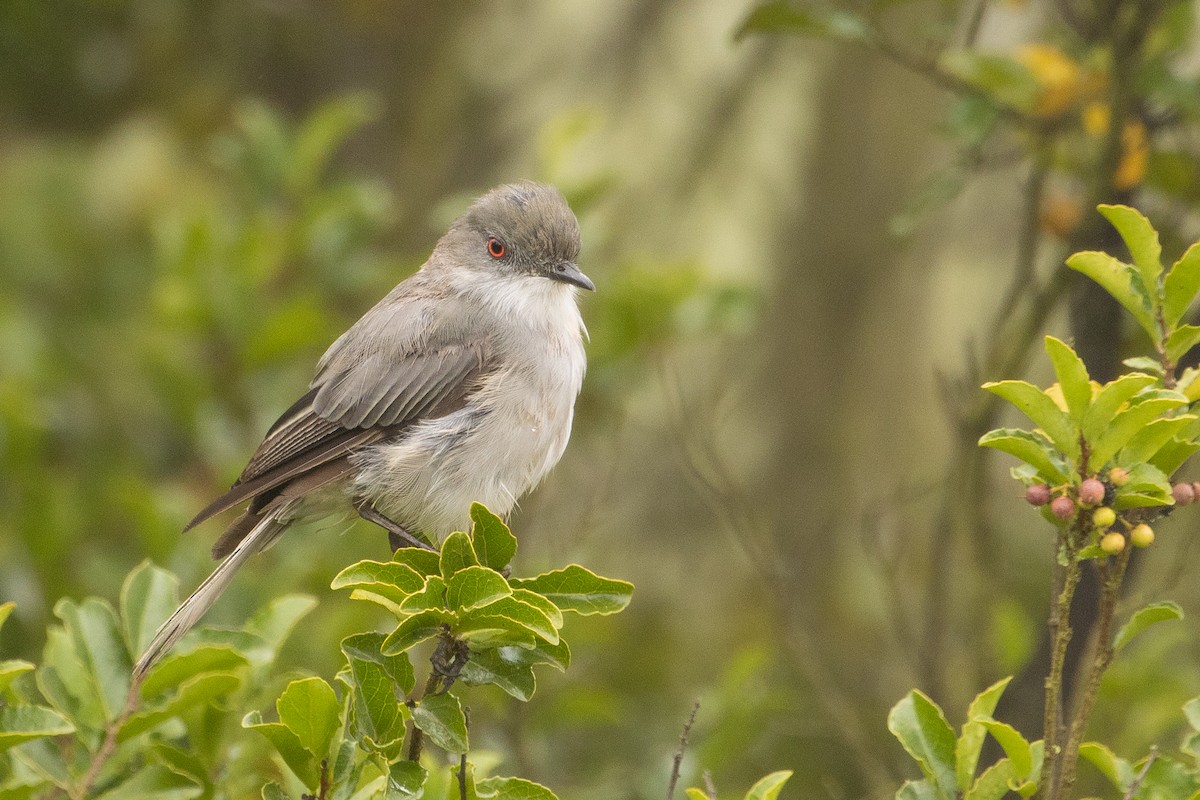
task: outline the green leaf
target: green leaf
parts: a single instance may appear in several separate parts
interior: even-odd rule
[[[1180,359],[1192,348],[1200,343],[1200,326],[1192,325],[1182,325],[1169,335],[1166,346],[1166,356],[1173,364],[1177,364]]]
[[[1150,460],[1150,464],[1164,474],[1171,475],[1183,465],[1192,455],[1200,450],[1200,443],[1176,439],[1165,443]]]
[[[40,738],[69,734],[75,732],[75,727],[64,717],[52,709],[41,706],[24,705],[0,708],[0,751]]]
[[[286,794],[282,787],[278,784],[274,782],[269,782],[262,787],[261,796],[261,800],[291,800],[290,796]]]
[[[562,569],[545,573],[529,579],[518,579],[508,581],[515,588],[522,588],[541,594],[564,612],[570,611],[582,615],[609,615],[623,610],[630,602],[634,588],[632,583],[601,577],[581,566],[573,564]]]
[[[1200,696],[1190,700],[1181,707],[1190,726],[1196,731],[1200,731]]]
[[[403,739],[405,719],[402,702],[397,696],[396,689],[406,694],[413,690],[415,683],[414,669],[406,654],[386,656],[381,653],[385,637],[378,633],[361,633],[343,639],[341,648],[348,662],[355,686],[353,697],[355,719],[362,733],[381,745],[385,745]]]
[[[543,595],[524,588],[520,588],[512,590],[512,597],[539,610],[549,618],[555,629],[561,629],[564,623],[563,613],[560,608]]]
[[[447,581],[456,572],[469,566],[479,566],[479,561],[468,534],[461,532],[454,532],[449,535],[442,544],[440,560],[440,572]]]
[[[401,621],[397,628],[384,640],[383,653],[390,656],[399,654],[421,642],[439,635],[443,626],[454,621],[454,617],[445,611],[429,610],[415,615]]]
[[[1118,463],[1131,467],[1150,460],[1165,445],[1190,424],[1198,419],[1195,415],[1185,414],[1175,417],[1153,420],[1136,433],[1119,453]],[[1166,481],[1166,476],[1162,475],[1162,480]]]
[[[417,800],[422,797],[424,786],[429,773],[416,762],[410,761],[399,761],[390,765],[386,791],[385,796],[386,800]]]
[[[445,610],[446,602],[446,583],[440,574],[427,575],[423,589],[407,598],[399,605],[399,610],[406,614],[415,614],[428,610]]]
[[[870,28],[862,18],[849,12],[832,8],[817,8],[803,9],[783,0],[764,4],[753,10],[736,32],[735,38],[740,39],[751,33],[777,33],[824,37],[850,42],[859,42],[869,40]]]
[[[144,560],[127,575],[120,591],[120,614],[129,651],[135,654],[141,654],[161,625],[178,606],[178,579],[170,573],[155,566],[148,560]]]
[[[888,728],[912,757],[916,760],[922,771],[934,784],[940,792],[952,797],[957,790],[955,775],[955,736],[942,711],[932,700],[918,690],[913,690],[889,711],[887,722]]]
[[[1024,381],[1008,380],[983,384],[982,388],[1006,400],[1014,405],[1035,423],[1053,443],[1056,449],[1072,460],[1077,460],[1079,452],[1078,431],[1071,421],[1067,413],[1061,410],[1052,398],[1036,386]]]
[[[1082,361],[1070,346],[1055,337],[1047,336],[1045,340],[1045,348],[1050,358],[1071,417],[1077,424],[1081,423],[1092,402],[1092,388],[1089,375]]]
[[[41,667],[36,670],[35,677],[38,688],[46,699],[77,726],[88,731],[103,731],[107,725],[103,705],[95,680],[91,678],[70,634],[65,628],[56,626],[48,629]]]
[[[117,742],[124,742],[169,720],[192,708],[207,704],[217,698],[230,694],[241,685],[241,679],[235,674],[218,672],[208,672],[192,676],[180,683],[177,692],[163,702],[130,715],[120,727],[117,738]]]
[[[11,613],[15,608],[16,603],[12,601],[8,601],[0,604],[0,628],[2,628],[4,624],[9,617]]]
[[[317,600],[312,596],[301,594],[289,594],[273,599],[251,617],[244,626],[245,631],[260,639],[264,643],[265,655],[257,653],[246,653],[268,663],[272,663],[279,649],[301,619],[309,613],[317,604]]]
[[[468,738],[465,718],[458,698],[451,694],[445,694],[425,696],[412,710],[412,716],[415,724],[439,747],[453,754],[462,754],[468,751]]]
[[[248,665],[246,657],[231,647],[220,645],[202,645],[193,650],[183,653],[169,655],[152,667],[140,687],[141,696],[148,700],[177,687],[185,681],[202,673],[217,672],[231,672]]]
[[[63,622],[73,643],[75,651],[84,665],[88,678],[96,688],[106,720],[112,721],[123,711],[129,688],[132,663],[118,624],[116,614],[109,604],[96,598],[89,598],[78,604],[64,597],[55,606],[54,612]]]
[[[1005,723],[988,718],[979,720],[993,737],[1001,746],[1012,765],[1015,774],[1020,777],[1028,775],[1032,767],[1033,757],[1030,744],[1016,729]]]
[[[473,503],[470,509],[472,524],[471,539],[474,550],[482,565],[501,572],[512,560],[517,550],[517,540],[505,523],[481,504]]]
[[[957,784],[960,788],[970,786],[976,770],[981,749],[987,734],[987,729],[976,718],[990,718],[1001,696],[1013,677],[1009,676],[993,684],[975,697],[968,706],[967,715],[967,722],[963,725],[961,734],[956,741],[955,758]]]
[[[783,786],[794,773],[789,770],[771,772],[756,782],[745,795],[744,800],[776,800]]]
[[[187,800],[201,796],[204,792],[203,787],[190,778],[161,765],[152,764],[131,772],[127,780],[97,796],[95,800]]]
[[[933,783],[927,780],[913,781],[908,779],[895,794],[895,800],[949,800],[947,795],[937,790]]]
[[[471,638],[471,633],[489,629],[503,620],[530,632],[552,644],[556,644],[559,640],[558,631],[549,617],[539,608],[510,596],[500,598],[461,616],[455,628],[456,632],[467,638]],[[500,624],[500,629],[505,629],[509,626]]]
[[[1096,251],[1086,251],[1073,254],[1066,261],[1067,266],[1086,275],[1096,282],[1116,300],[1127,309],[1154,342],[1159,341],[1159,334],[1155,324],[1148,294],[1140,274],[1132,267],[1105,253]]]
[[[1188,248],[1183,255],[1173,266],[1164,281],[1164,295],[1163,312],[1164,320],[1168,327],[1174,327],[1185,315],[1200,289],[1200,241]]]
[[[1118,632],[1113,643],[1114,650],[1120,650],[1132,639],[1147,628],[1157,623],[1170,620],[1178,620],[1183,618],[1183,611],[1176,603],[1169,601],[1150,604],[1140,609],[1132,615],[1130,619]]]
[[[465,612],[491,603],[512,594],[512,589],[501,574],[485,566],[470,566],[455,572],[450,578],[447,585],[446,604],[454,612]]]
[[[963,800],[1001,800],[1007,796],[1010,790],[1010,785],[1019,779],[1008,758],[1003,758],[987,768],[963,795]]]
[[[1118,791],[1124,792],[1134,779],[1134,772],[1129,762],[1116,756],[1109,748],[1099,742],[1086,742],[1080,745],[1079,752],[1080,756],[1091,763],[1107,778]]]
[[[1017,457],[1031,466],[1049,483],[1054,484],[1066,482],[1068,469],[1053,444],[1040,433],[1008,428],[1001,428],[989,432],[979,439],[978,445],[993,448]]]
[[[1163,269],[1161,262],[1161,247],[1158,234],[1144,215],[1129,206],[1104,204],[1097,207],[1100,213],[1108,219],[1121,235],[1140,273],[1144,286],[1156,294],[1160,275]]]
[[[1088,468],[1094,471],[1102,468],[1145,426],[1155,419],[1169,411],[1187,405],[1187,399],[1177,392],[1166,390],[1154,390],[1141,393],[1134,398],[1129,407],[1117,414],[1110,425],[1093,441]]]
[[[531,651],[518,647],[510,646],[472,651],[471,657],[460,673],[460,679],[467,685],[493,684],[517,700],[528,701],[532,696],[536,687],[536,680],[531,663],[523,655]]]
[[[397,562],[380,562],[364,560],[343,569],[331,582],[331,588],[336,589],[350,588],[356,591],[383,597],[398,606],[410,595],[420,591],[424,587],[425,581],[424,577],[410,566]]]
[[[399,549],[394,552],[392,560],[398,563],[405,564],[423,576],[440,575],[440,553],[423,548],[408,547]]]
[[[252,711],[243,718],[242,727],[254,730],[265,737],[277,751],[287,765],[306,787],[314,789],[318,786],[320,779],[320,769],[319,760],[306,749],[292,730],[282,723],[268,723],[263,721],[260,712]]]
[[[704,791],[698,788],[690,787],[685,790],[685,796],[690,800],[711,800],[708,794]]]
[[[0,662],[0,692],[3,692],[19,676],[35,669],[35,664],[21,660],[5,660]]]
[[[280,722],[293,732],[302,746],[319,761],[328,754],[334,737],[340,725],[340,705],[332,688],[322,678],[313,677],[291,681],[276,702]]]
[[[546,787],[525,779],[513,777],[491,777],[476,781],[475,785],[477,796],[481,800],[557,800],[556,795]]]
[[[1121,407],[1131,399],[1134,395],[1156,382],[1155,376],[1135,373],[1123,375],[1104,385],[1093,401],[1082,423],[1082,431],[1085,438],[1090,442],[1095,440],[1103,430],[1109,426]]]

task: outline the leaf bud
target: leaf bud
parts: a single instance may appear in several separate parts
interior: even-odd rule
[[[1099,507],[1093,514],[1093,522],[1096,528],[1102,530],[1107,529],[1115,523],[1116,519],[1116,513],[1111,507]]]
[[[1146,547],[1153,543],[1154,539],[1154,533],[1152,528],[1146,523],[1141,523],[1133,528],[1129,535],[1134,545],[1138,547]]]
[[[1032,484],[1026,488],[1025,498],[1028,503],[1034,506],[1043,506],[1050,502],[1051,498],[1050,488],[1044,484]]]
[[[1078,495],[1080,502],[1086,505],[1097,505],[1103,502],[1105,494],[1105,488],[1102,482],[1095,478],[1089,478],[1082,481],[1078,491]]]
[[[1061,520],[1068,520],[1075,514],[1075,505],[1071,498],[1064,496],[1060,496],[1053,499],[1050,505],[1050,509],[1054,516]]]
[[[1126,545],[1125,537],[1121,533],[1113,531],[1103,536],[1100,541],[1100,546],[1103,551],[1111,555],[1118,554],[1124,550]]]

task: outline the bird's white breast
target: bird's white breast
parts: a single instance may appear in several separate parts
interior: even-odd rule
[[[493,326],[494,368],[483,379],[482,386],[465,407],[442,418],[420,422],[394,442],[383,443],[359,455],[358,491],[373,498],[377,507],[396,522],[439,538],[469,525],[469,505],[477,500],[499,514],[508,514],[521,496],[534,487],[559,460],[568,442],[572,424],[574,403],[581,387],[586,364],[583,346],[583,324],[571,288],[544,278],[523,276],[491,281],[487,291],[472,298],[482,324]]]

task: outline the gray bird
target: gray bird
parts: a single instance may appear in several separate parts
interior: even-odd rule
[[[248,558],[271,544],[294,522],[353,510],[387,530],[392,548],[434,541],[469,524],[469,505],[477,500],[503,516],[556,465],[569,440],[574,406],[585,373],[584,328],[576,301],[576,288],[596,288],[575,264],[580,248],[578,224],[561,193],[551,186],[523,182],[502,186],[481,197],[451,225],[420,270],[402,282],[331,345],[318,364],[309,390],[273,424],[232,488],[201,511],[184,530],[249,500],[249,505],[216,542],[212,556],[225,559],[159,629],[134,670],[138,679],[205,614]]]

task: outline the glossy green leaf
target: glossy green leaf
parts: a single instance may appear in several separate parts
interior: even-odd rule
[[[1167,443],[1198,419],[1193,415],[1185,414],[1180,416],[1153,420],[1136,433],[1122,449],[1118,459],[1119,463],[1129,467],[1148,461]]]
[[[332,688],[322,678],[310,677],[290,682],[275,704],[281,723],[294,733],[301,745],[319,761],[328,754],[334,737],[340,725],[340,705]]]
[[[1200,450],[1200,443],[1193,441],[1182,441],[1177,438],[1164,444],[1150,460],[1150,464],[1164,474],[1172,475],[1194,454]]]
[[[1003,758],[986,768],[963,795],[963,800],[1001,800],[1009,794],[1011,784],[1019,779],[1009,759]]]
[[[255,613],[245,624],[245,631],[258,638],[263,644],[263,651],[259,653],[245,653],[268,663],[273,661],[281,646],[297,625],[317,604],[317,600],[310,595],[298,594],[287,594],[273,599]]]
[[[525,779],[513,777],[491,777],[475,781],[476,795],[482,800],[557,800],[556,795],[546,787]]]
[[[536,679],[532,668],[533,664],[522,656],[530,651],[518,647],[499,647],[473,651],[469,660],[460,673],[460,680],[468,685],[493,684],[517,700],[528,701],[532,696],[536,687]]]
[[[1109,426],[1123,405],[1127,403],[1134,395],[1155,383],[1155,376],[1133,373],[1123,375],[1104,385],[1093,401],[1083,421],[1082,428],[1083,435],[1090,442],[1094,441],[1104,429]]]
[[[983,388],[1010,402],[1033,421],[1038,428],[1053,442],[1055,448],[1073,460],[1079,456],[1078,429],[1073,425],[1067,413],[1060,409],[1053,399],[1036,386],[1025,381],[1009,380],[982,384]]]
[[[145,559],[126,576],[120,591],[120,614],[127,643],[131,653],[141,654],[161,625],[178,606],[178,578]]]
[[[16,603],[12,601],[8,601],[0,604],[0,629],[2,629],[4,624],[7,620],[15,608]]]
[[[413,721],[437,746],[450,753],[461,754],[468,751],[468,738],[465,718],[458,698],[448,692],[443,694],[426,696],[412,709]]]
[[[990,718],[999,700],[1012,678],[1010,676],[996,682],[975,697],[968,706],[967,719],[956,742],[955,751],[956,779],[959,787],[970,787],[978,764],[979,756],[988,731],[977,719],[982,718]]]
[[[56,626],[48,629],[41,666],[35,671],[35,679],[39,690],[52,706],[72,721],[76,726],[92,731],[103,731],[108,722],[96,682],[91,676],[83,660],[77,652],[73,639],[66,629]]]
[[[142,709],[130,715],[120,727],[117,738],[117,742],[124,742],[169,720],[192,708],[203,705],[235,691],[241,684],[241,679],[235,674],[218,672],[207,672],[190,677],[180,683],[176,692],[164,701]]]
[[[442,544],[440,560],[440,570],[442,577],[448,580],[455,572],[469,566],[478,566],[480,562],[474,550],[469,535],[463,532],[454,532],[449,535]]]
[[[1183,612],[1179,604],[1169,601],[1150,604],[1140,609],[1132,615],[1129,621],[1118,631],[1113,643],[1114,650],[1121,650],[1130,640],[1149,627],[1160,622],[1172,620],[1178,620],[1183,618]]]
[[[262,787],[261,794],[261,800],[293,800],[290,796],[286,794],[282,787],[278,784],[274,782],[269,782]]]
[[[383,649],[384,655],[396,655],[421,642],[440,635],[443,626],[454,621],[454,617],[448,613],[430,609],[402,620],[398,626],[384,641]]]
[[[398,606],[400,611],[407,614],[415,614],[428,610],[444,610],[446,606],[446,583],[440,574],[433,574],[426,577],[423,589],[407,598]]]
[[[990,431],[980,438],[978,444],[1005,452],[1018,458],[1030,465],[1048,482],[1054,484],[1066,482],[1068,470],[1051,442],[1039,433],[1009,428],[1002,428]]]
[[[394,552],[392,560],[410,567],[423,576],[440,575],[440,553],[422,548],[408,547],[399,549]]]
[[[151,764],[130,773],[126,780],[100,794],[95,796],[95,800],[186,800],[199,797],[203,794],[203,787],[194,780],[161,765]]]
[[[363,735],[382,746],[403,739],[405,719],[402,700],[397,697],[397,688],[404,696],[413,690],[415,683],[413,666],[406,654],[387,656],[381,654],[385,636],[374,632],[355,634],[342,640],[341,648],[347,660],[354,683],[353,708],[356,722]]]
[[[1164,295],[1163,312],[1164,320],[1169,327],[1174,327],[1184,317],[1200,289],[1200,241],[1189,247],[1182,256],[1173,266],[1164,280]]]
[[[1112,504],[1113,510],[1120,511],[1136,508],[1156,507],[1170,505],[1169,492],[1156,492],[1152,494],[1141,492],[1125,492],[1118,495]]]
[[[1086,742],[1080,745],[1079,752],[1080,757],[1088,761],[1100,771],[1118,791],[1124,792],[1134,779],[1134,772],[1129,762],[1116,756],[1107,746],[1097,742]]]
[[[1067,266],[1088,276],[1103,288],[1128,311],[1153,341],[1158,341],[1159,337],[1146,288],[1139,272],[1132,267],[1105,253],[1096,251],[1086,251],[1073,254],[1066,261]]]
[[[1122,205],[1111,205],[1103,204],[1097,208],[1118,231],[1125,243],[1141,276],[1144,286],[1152,292],[1156,292],[1160,276],[1163,270],[1161,259],[1161,247],[1157,233],[1147,218],[1134,208]]]
[[[404,760],[396,762],[390,765],[384,800],[417,800],[423,796],[423,790],[429,773],[416,762]]]
[[[242,719],[242,726],[255,731],[264,736],[272,745],[295,775],[310,789],[314,789],[318,786],[320,778],[320,767],[319,760],[305,748],[295,733],[284,724],[276,722],[263,722],[260,712],[252,711]]]
[[[523,588],[512,589],[513,598],[536,608],[546,615],[556,629],[560,629],[564,623],[564,617],[561,609],[542,594]]]
[[[1022,777],[1029,774],[1033,763],[1033,756],[1030,744],[1017,730],[1010,725],[990,718],[979,720],[991,735],[1001,746],[1009,760],[1016,775]]]
[[[953,800],[946,794],[939,791],[931,781],[924,779],[918,781],[908,780],[898,789],[895,795],[895,800]]]
[[[331,589],[348,588],[384,597],[398,606],[410,595],[421,590],[425,583],[425,578],[410,566],[397,562],[380,562],[364,560],[345,568],[331,582]]]
[[[88,679],[96,688],[106,720],[113,721],[124,708],[129,688],[132,663],[114,611],[107,603],[95,598],[89,598],[79,603],[64,598],[55,605],[55,613],[64,623],[73,644],[75,652],[83,665]]]
[[[1166,356],[1173,364],[1177,364],[1183,356],[1200,342],[1200,326],[1190,325],[1181,325],[1169,335],[1166,346]]]
[[[824,37],[853,42],[866,41],[870,36],[870,28],[862,18],[848,11],[827,7],[802,8],[783,0],[776,0],[755,8],[738,29],[735,36],[739,39],[751,33],[777,33]]]
[[[931,780],[939,791],[951,796],[957,789],[955,774],[955,736],[942,711],[932,700],[918,690],[913,690],[892,708],[887,719],[888,728],[911,756],[915,759],[926,777]]]
[[[5,660],[0,662],[0,692],[3,692],[19,676],[35,669],[35,665],[29,662],[21,660]]]
[[[533,578],[508,581],[515,588],[522,588],[541,594],[564,612],[568,611],[583,615],[605,615],[617,613],[625,608],[630,602],[634,588],[632,584],[625,581],[601,577],[581,566],[573,564],[562,569],[544,573]]]
[[[559,641],[558,631],[553,622],[541,609],[509,596],[496,600],[475,609],[461,616],[456,629],[469,639],[471,632],[484,629],[500,620],[506,620],[530,632],[553,645]]]
[[[757,781],[745,795],[744,800],[777,800],[784,785],[792,776],[793,772],[789,770],[771,772]]]
[[[470,510],[472,522],[471,538],[474,550],[481,564],[494,570],[501,571],[512,561],[517,549],[517,541],[506,524],[497,516],[480,503],[473,503]]]
[[[34,705],[0,707],[0,751],[40,738],[69,734],[75,732],[75,727],[64,717],[52,709]]]
[[[455,572],[448,581],[446,595],[446,604],[454,612],[464,612],[484,606],[511,595],[513,590],[501,574],[485,566],[469,566]]]
[[[705,791],[695,787],[690,787],[685,790],[685,797],[689,800],[712,800]]]
[[[1092,387],[1088,373],[1082,361],[1069,345],[1054,337],[1048,335],[1045,339],[1045,349],[1050,358],[1071,417],[1077,424],[1081,423],[1092,402]]]
[[[220,645],[202,645],[188,652],[168,655],[148,672],[140,688],[141,696],[148,700],[177,687],[187,680],[203,673],[216,672],[231,672],[248,665],[246,657],[231,647]]]
[[[1165,390],[1155,390],[1141,393],[1126,409],[1117,414],[1110,425],[1093,441],[1089,464],[1089,469],[1096,470],[1103,468],[1144,426],[1165,413],[1187,404],[1186,398],[1177,392]]]

